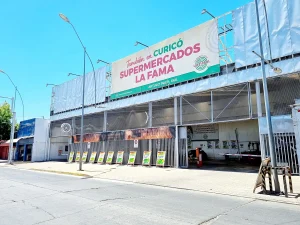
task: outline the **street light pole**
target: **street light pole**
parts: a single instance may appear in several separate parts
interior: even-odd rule
[[[210,12],[205,9],[203,9],[201,13],[201,14],[205,14],[206,13],[210,15],[214,20],[216,17],[210,13]]]
[[[267,122],[269,149],[270,147],[271,164],[273,168],[277,166],[275,149],[274,146],[274,142],[272,124],[270,111],[269,104],[269,100],[267,83],[265,67],[265,61],[263,58],[264,55],[263,50],[262,40],[260,24],[259,19],[258,0],[255,0],[256,12],[257,21],[258,33],[260,49],[261,60],[262,76],[263,90],[264,94],[265,106],[266,116]],[[275,188],[275,192],[280,192],[280,188],[279,183],[277,170],[273,169],[273,173]]]
[[[138,41],[137,40],[135,44],[134,45],[134,46],[141,45],[148,48],[149,46],[145,44]]]
[[[68,76],[72,76],[70,75],[75,76],[82,76],[77,74],[72,73],[68,73]]]
[[[0,72],[6,75],[7,76],[14,87],[15,89],[15,94],[14,103],[15,105],[16,97],[16,96],[17,91],[19,95],[22,103],[23,109],[23,121],[24,119],[24,103],[21,95],[19,91],[14,83],[8,74],[2,70],[0,70]],[[15,106],[14,107],[15,109]]]
[[[80,38],[74,26],[70,21],[64,14],[60,13],[59,15],[63,20],[71,25],[83,48],[84,52],[84,63],[83,78],[82,97],[82,106],[81,125],[80,144],[80,154],[79,167],[79,171],[82,171],[82,163],[83,145],[83,134],[84,116],[84,105],[85,87],[85,70],[86,56],[88,57],[93,69],[94,78],[95,84],[95,107],[97,107],[96,102],[97,104],[96,93],[96,81],[95,70],[91,59],[89,55],[86,50],[86,48]]]
[[[84,57],[83,74],[83,79],[82,96],[82,108],[81,123],[81,127],[80,144],[80,153],[79,168],[80,172],[82,169],[82,162],[83,146],[83,133],[84,129],[83,131],[84,123],[84,105],[85,89],[85,62],[86,58],[85,49],[84,47]]]
[[[58,86],[55,84],[48,83],[47,82],[46,87],[51,86]]]
[[[96,78],[94,66],[92,61],[87,51],[86,52],[86,48],[83,43],[73,24],[71,22],[64,14],[60,13],[59,15],[62,20],[63,18],[63,20],[71,25],[75,33],[83,48],[90,62],[93,69],[93,73],[95,84],[95,108],[96,106],[97,101],[96,96]]]
[[[13,164],[12,158],[13,150],[13,142],[14,138],[15,126],[15,118],[16,114],[14,110],[13,109],[12,116],[11,130],[10,141],[9,156],[9,164]],[[13,99],[11,100],[15,102],[15,100]],[[15,104],[14,102],[13,104]]]

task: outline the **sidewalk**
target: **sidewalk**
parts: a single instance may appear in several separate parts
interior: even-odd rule
[[[234,196],[271,201],[300,205],[300,176],[292,176],[293,184],[294,194],[289,194],[289,198],[285,198],[284,195],[278,196],[272,196],[257,194],[257,192],[260,192],[260,188],[256,188],[256,193],[252,193],[257,176],[255,173],[231,172],[194,169],[157,168],[155,167],[130,166],[87,164],[83,164],[84,171],[78,171],[78,164],[76,163],[69,164],[65,162],[43,162],[39,163],[16,163],[12,166],[4,163],[0,163],[0,167],[12,167],[18,169],[45,171],[62,173],[74,175],[89,176],[96,178],[122,181],[173,188],[184,189],[203,192]],[[283,191],[282,176],[278,176],[281,183],[281,188]]]

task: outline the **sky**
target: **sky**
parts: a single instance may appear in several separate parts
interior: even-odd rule
[[[23,98],[25,109],[25,119],[50,117],[51,87],[46,87],[46,83],[59,84],[73,78],[67,76],[68,73],[83,74],[83,50],[77,38],[70,25],[63,21],[57,14],[62,13],[66,15],[76,28],[90,56],[94,63],[95,69],[104,66],[96,63],[97,59],[101,59],[111,63],[142,49],[142,46],[134,46],[135,41],[139,41],[148,45],[152,45],[211,19],[208,14],[201,15],[203,7],[217,17],[252,1],[248,0],[234,0],[230,1],[218,0],[211,1],[197,0],[174,1],[168,0],[47,0],[0,0],[0,69],[6,72],[16,85]],[[0,96],[14,97],[14,89],[9,80],[4,74],[0,73]],[[17,121],[23,120],[22,113],[22,103],[17,95],[16,108]],[[91,67],[87,62],[87,71],[92,71]],[[6,100],[0,98],[0,105]]]

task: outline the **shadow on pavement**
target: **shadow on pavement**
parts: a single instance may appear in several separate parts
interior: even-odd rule
[[[255,165],[243,164],[244,163],[234,162],[228,162],[208,161],[204,161],[202,167],[199,168],[198,169],[196,164],[190,164],[188,169],[202,170],[206,170],[217,171],[222,172],[222,171],[226,172],[253,173],[258,173],[259,169],[259,166]]]

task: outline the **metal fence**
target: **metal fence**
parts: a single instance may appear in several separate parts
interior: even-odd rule
[[[111,131],[118,130],[130,129],[139,128],[144,128],[148,126],[148,104],[142,104],[116,110],[108,111],[107,116],[107,130]]]
[[[174,159],[175,139],[157,139],[155,140],[139,140],[138,148],[134,148],[134,141],[123,140],[119,141],[110,141],[102,142],[90,143],[90,149],[87,148],[88,144],[83,142],[83,151],[88,151],[88,161],[93,151],[98,153],[96,157],[97,160],[100,152],[105,152],[105,159],[109,151],[114,151],[113,161],[111,162],[115,163],[117,158],[117,151],[124,151],[123,165],[126,165],[128,161],[130,151],[137,151],[135,165],[142,165],[143,153],[145,151],[151,150],[151,158],[150,165],[156,165],[157,151],[166,151],[165,166],[174,167]],[[70,144],[71,150],[75,152],[80,151],[80,143]],[[152,149],[149,147],[152,141]],[[106,161],[104,159],[104,164]]]
[[[295,135],[294,133],[274,133],[275,151],[277,163],[279,165],[287,165],[291,168],[292,172],[292,174],[296,174],[299,175],[299,164],[297,156],[296,146]],[[268,140],[268,135],[266,134],[262,134],[262,139],[264,146],[265,151],[265,155],[266,157],[270,157],[270,150]]]
[[[273,116],[280,115],[284,115],[291,114],[291,109],[290,105],[294,104],[296,98],[297,100],[300,96],[300,74],[293,74],[289,75],[286,75],[273,78],[269,78],[267,81],[268,84],[269,98],[271,115]],[[262,107],[263,115],[265,115],[264,99],[263,94],[263,88],[261,83],[261,95]]]
[[[178,151],[179,155],[178,153],[179,159],[179,167],[182,168],[188,168],[189,164],[188,163],[188,154],[187,143],[187,139],[179,139]]]

